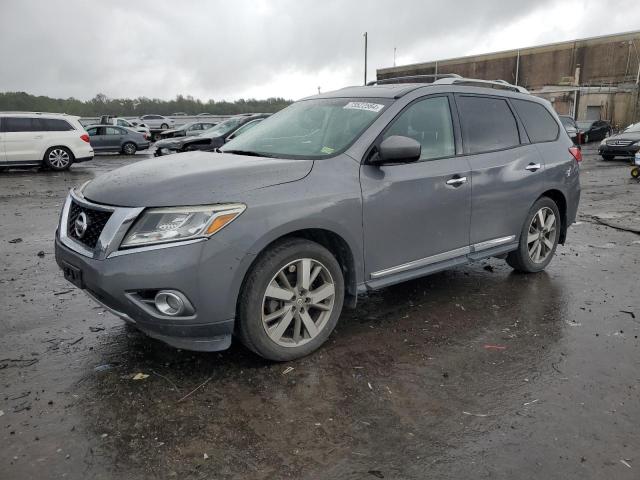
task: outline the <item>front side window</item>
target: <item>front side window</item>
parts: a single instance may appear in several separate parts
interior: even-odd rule
[[[293,104],[261,122],[242,135],[235,138],[220,150],[230,152],[249,152],[263,156],[284,158],[319,159],[333,156],[345,150],[363,133],[392,101],[388,99],[370,98],[321,98],[300,101]]]
[[[412,104],[397,117],[391,126],[383,135],[383,139],[395,135],[413,138],[421,144],[421,153],[420,160],[427,160],[451,156],[455,155],[455,145],[452,121],[448,97],[432,97]]]
[[[473,96],[460,96],[455,99],[460,113],[465,152],[473,154],[511,148],[520,144],[519,134],[516,121],[506,100],[500,98]]]
[[[555,120],[546,108],[542,105],[538,103],[529,101],[512,99],[512,103],[519,117],[522,122],[531,142],[535,143],[551,141],[555,140],[558,136],[559,128]]]
[[[90,136],[94,136],[98,135],[98,129],[96,128],[91,128],[87,130],[88,135]]]

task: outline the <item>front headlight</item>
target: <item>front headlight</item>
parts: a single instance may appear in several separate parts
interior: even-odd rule
[[[605,145],[607,140],[606,138],[602,140],[600,144],[601,145]]]
[[[124,248],[195,239],[209,237],[219,231],[238,217],[247,207],[242,204],[227,204],[221,205],[164,208],[152,208],[145,210],[126,235],[121,245]]]

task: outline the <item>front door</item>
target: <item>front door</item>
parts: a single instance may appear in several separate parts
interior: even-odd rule
[[[392,283],[461,258],[468,254],[471,198],[471,182],[469,165],[465,157],[456,155],[455,138],[449,96],[427,96],[410,104],[378,139],[377,145],[392,134],[415,138],[422,145],[421,158],[415,163],[376,166],[364,164],[361,168],[361,184],[363,199],[363,223],[367,282],[374,284]]]

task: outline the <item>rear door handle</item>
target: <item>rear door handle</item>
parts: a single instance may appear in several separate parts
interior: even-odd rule
[[[540,169],[541,168],[541,164],[537,163],[529,163],[525,168],[526,170],[534,172]]]
[[[445,183],[448,185],[457,187],[467,182],[467,177],[455,177],[450,179]]]

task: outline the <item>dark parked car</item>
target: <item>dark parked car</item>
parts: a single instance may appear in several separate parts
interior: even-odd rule
[[[599,146],[599,153],[605,161],[613,159],[617,156],[630,157],[634,157],[636,153],[640,150],[640,122],[628,127],[622,132],[604,139]]]
[[[559,115],[559,118],[567,133],[576,146],[580,143],[580,130],[574,119],[570,116],[566,115]]]
[[[609,122],[602,120],[589,120],[585,121],[576,121],[579,130],[583,132],[584,143],[598,140],[602,140],[611,134],[612,128]]]
[[[160,135],[161,139],[167,138],[171,138],[189,136],[196,136],[213,127],[218,124],[214,122],[189,122],[175,129],[166,130],[161,132]]]
[[[84,127],[89,135],[90,143],[96,153],[103,152],[119,152],[126,155],[133,155],[136,151],[148,149],[151,144],[146,135],[124,127],[97,125],[92,125]]]
[[[256,353],[272,360],[285,361],[311,354],[327,340],[337,324],[344,304],[356,308],[358,295],[460,265],[492,257],[504,258],[518,272],[540,272],[551,262],[558,244],[566,241],[569,226],[575,221],[580,195],[579,173],[580,149],[571,142],[549,102],[510,84],[450,77],[427,84],[411,83],[350,87],[297,101],[223,146],[217,154],[194,152],[133,163],[99,176],[70,192],[63,207],[55,239],[56,260],[66,279],[138,329],[177,348],[212,351],[228,348],[234,336]]]
[[[245,124],[257,119],[264,119],[271,114],[252,114],[250,115],[240,115],[232,117],[220,123],[214,127],[197,136],[163,140],[156,143],[155,157],[174,153],[197,150],[208,151],[213,151],[225,144],[228,137]]]

